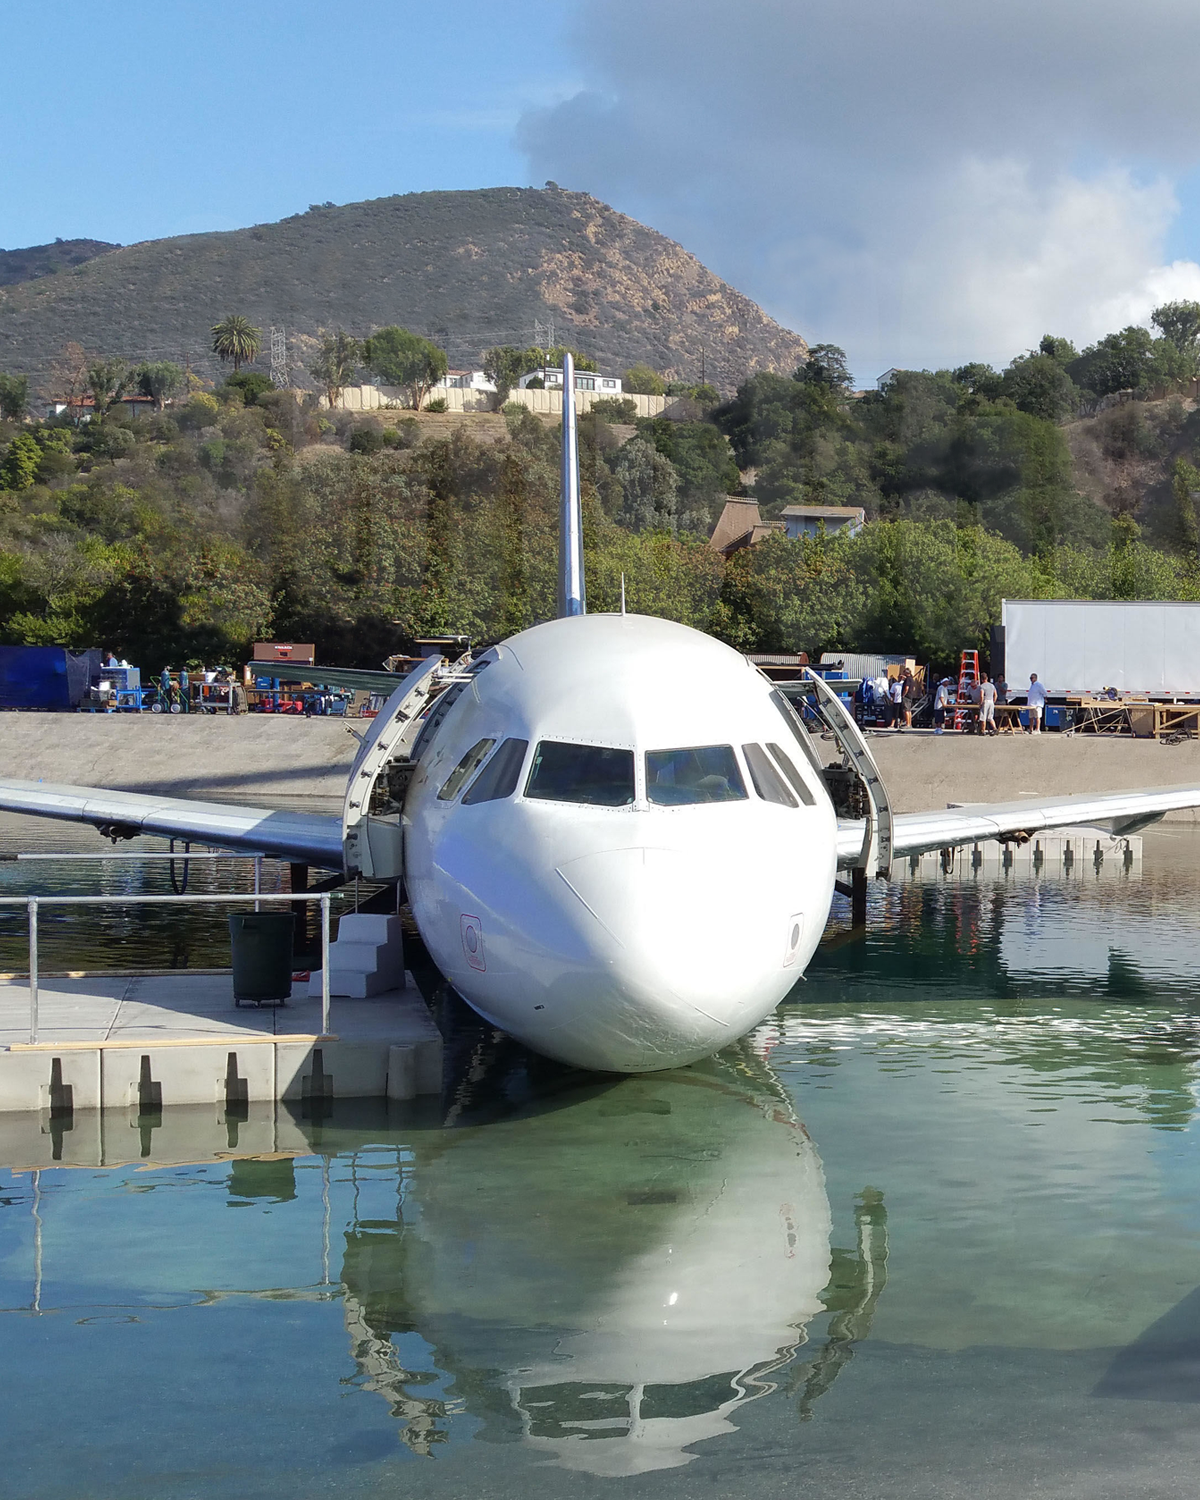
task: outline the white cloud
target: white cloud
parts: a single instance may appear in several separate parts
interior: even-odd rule
[[[861,379],[891,364],[935,366],[980,358],[1002,363],[1050,330],[1084,342],[1147,313],[1169,296],[1200,295],[1200,267],[1188,260],[1164,265],[1163,244],[1177,211],[1173,181],[1200,153],[1200,96],[1190,76],[1200,34],[1200,9],[1190,0],[1145,0],[1134,10],[1115,0],[857,0],[853,6],[810,0],[657,0],[653,7],[611,0],[577,13],[575,59],[588,87],[556,106],[525,115],[519,133],[533,173],[593,192],[671,235],[805,336],[844,344]]]

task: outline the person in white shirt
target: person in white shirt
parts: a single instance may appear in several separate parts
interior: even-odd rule
[[[993,735],[997,733],[994,710],[996,702],[996,687],[984,673],[979,686],[979,732]]]
[[[945,718],[952,684],[950,678],[945,677],[939,683],[935,693],[933,712],[934,733],[938,735],[943,734]]]
[[[1033,734],[1040,734],[1041,720],[1043,715],[1046,692],[1043,684],[1039,681],[1036,673],[1032,673],[1030,679],[1030,686],[1027,697],[1028,728],[1026,732]]]
[[[892,722],[892,728],[899,731],[902,727],[903,711],[903,684],[901,679],[897,677],[891,681],[889,688],[889,698],[891,706]]]

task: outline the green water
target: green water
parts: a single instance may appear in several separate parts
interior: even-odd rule
[[[0,1122],[0,1327],[2,1494],[26,1500],[351,1496],[497,1497],[586,1496],[1194,1496],[1200,1471],[1200,1182],[1195,1125],[1200,1028],[1200,836],[1182,829],[1147,837],[1142,872],[1064,879],[933,881],[877,894],[865,938],[835,922],[804,986],[747,1044],[698,1069],[600,1082],[535,1059],[449,1007],[451,1085],[441,1103],[402,1109],[339,1103],[323,1121],[263,1110],[238,1123],[203,1110],[73,1120],[50,1167],[50,1121]]]

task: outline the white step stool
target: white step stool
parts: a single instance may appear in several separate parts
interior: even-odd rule
[[[405,974],[403,940],[400,918],[394,914],[349,913],[340,918],[337,939],[330,944],[330,994],[337,997],[364,998],[405,987]],[[309,996],[320,996],[322,992],[322,974],[318,968],[310,973]]]

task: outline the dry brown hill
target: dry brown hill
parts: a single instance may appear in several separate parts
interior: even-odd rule
[[[0,250],[0,286],[13,285],[54,274],[81,264],[120,247],[111,243],[88,239],[58,240],[52,243],[10,250]]]
[[[120,248],[69,270],[0,290],[0,369],[29,374],[42,389],[65,342],[133,360],[190,357],[193,368],[209,365],[208,328],[227,312],[241,312],[263,327],[286,326],[291,358],[303,369],[317,331],[340,326],[358,335],[397,322],[442,342],[453,365],[468,365],[493,343],[534,343],[535,324],[554,325],[554,336],[616,370],[644,360],[671,377],[699,381],[701,374],[727,390],[756,369],[789,372],[803,359],[807,345],[667,238],[584,194],[554,189],[497,189],[409,194],[342,206],[317,207],[278,222],[230,232],[182,236]]]

